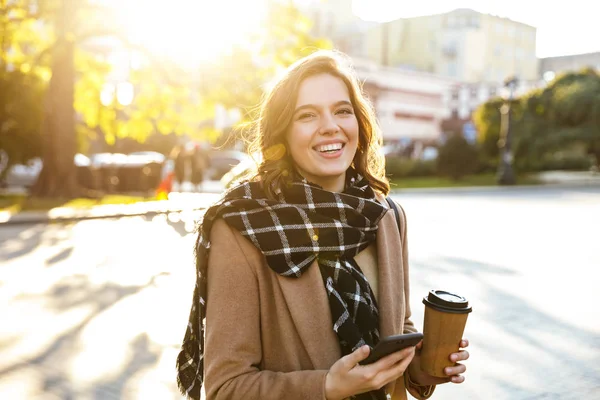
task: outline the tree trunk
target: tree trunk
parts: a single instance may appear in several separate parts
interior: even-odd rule
[[[54,47],[52,57],[52,75],[49,85],[41,130],[44,143],[42,156],[43,167],[37,181],[32,189],[32,195],[40,197],[65,198],[75,198],[81,193],[77,183],[74,161],[77,146],[76,139],[74,101],[74,82],[75,78],[74,63],[74,42],[70,23],[75,17],[75,0],[63,0],[61,12],[57,20],[57,41]]]

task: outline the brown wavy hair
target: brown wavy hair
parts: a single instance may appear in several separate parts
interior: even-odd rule
[[[288,68],[266,95],[260,106],[260,113],[255,126],[254,137],[250,145],[250,151],[261,153],[262,159],[252,180],[261,180],[269,197],[276,198],[275,193],[289,178],[294,165],[286,146],[286,134],[291,127],[294,112],[300,85],[306,78],[320,74],[329,74],[342,80],[347,87],[359,128],[358,148],[352,164],[355,170],[366,179],[374,190],[384,195],[388,195],[390,188],[389,183],[385,175],[385,160],[381,152],[382,136],[371,102],[367,98],[352,68],[348,57],[339,52],[329,51],[318,51],[299,60]]]

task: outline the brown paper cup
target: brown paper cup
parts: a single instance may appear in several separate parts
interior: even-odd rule
[[[432,290],[423,301],[426,306],[423,330],[424,338],[421,353],[421,369],[432,376],[441,377],[448,377],[444,372],[444,368],[457,365],[449,359],[450,354],[458,351],[466,323],[468,315],[472,310],[467,301],[464,297],[444,291]]]

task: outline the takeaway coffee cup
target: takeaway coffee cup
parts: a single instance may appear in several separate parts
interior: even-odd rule
[[[443,369],[456,364],[449,359],[450,354],[458,351],[466,323],[467,317],[472,310],[468,303],[467,299],[460,295],[441,290],[431,290],[423,300],[425,311],[423,331],[424,338],[421,354],[421,369],[428,374],[438,377],[447,377]]]

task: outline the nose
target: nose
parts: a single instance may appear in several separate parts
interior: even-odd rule
[[[338,132],[339,131],[339,127],[335,120],[335,116],[330,113],[324,113],[322,120],[321,118],[322,123],[320,129],[320,133],[324,135],[333,134]]]

